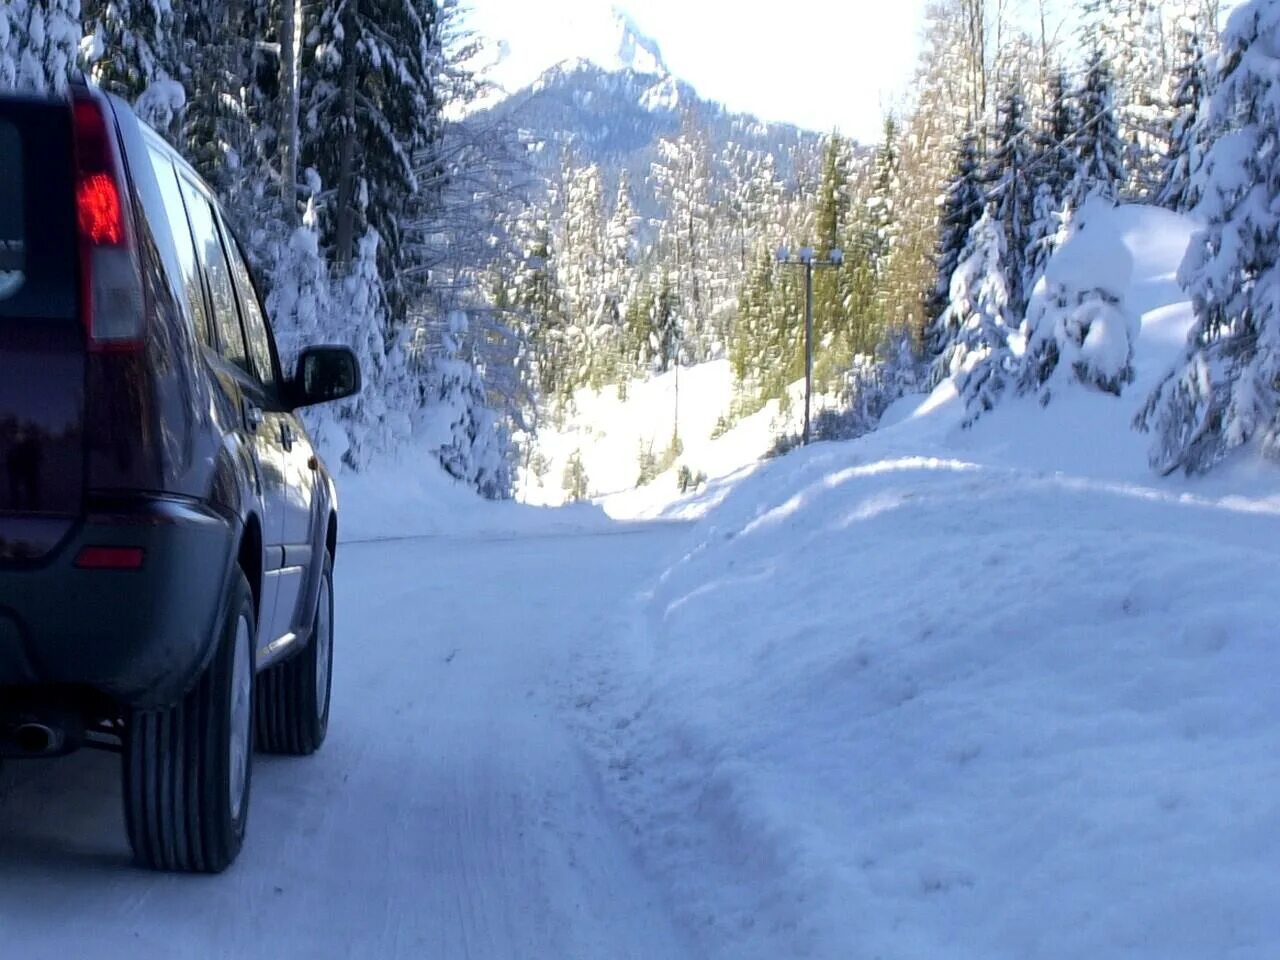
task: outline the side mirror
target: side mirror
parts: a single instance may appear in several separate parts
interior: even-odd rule
[[[291,385],[291,400],[294,407],[301,407],[339,400],[358,393],[362,386],[360,370],[354,352],[348,348],[337,346],[320,346],[304,349],[298,359],[296,373]]]

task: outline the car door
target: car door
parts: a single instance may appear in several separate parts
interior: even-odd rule
[[[277,636],[295,635],[310,618],[303,601],[313,562],[313,548],[316,541],[316,509],[313,452],[301,423],[295,414],[279,401],[281,375],[273,339],[259,298],[239,246],[228,231],[228,254],[236,287],[240,300],[251,365],[258,376],[272,384],[273,403],[265,412],[267,428],[274,443],[278,444],[282,484],[281,510],[283,559],[279,577],[275,617]]]
[[[279,430],[273,411],[279,407],[274,377],[265,378],[256,370],[242,324],[241,307],[224,239],[212,201],[192,179],[180,175],[183,198],[209,298],[212,331],[217,343],[217,355],[211,358],[211,366],[222,387],[240,409],[242,439],[252,454],[257,474],[263,547],[263,571],[257,642],[259,657],[269,655],[271,647],[285,639],[276,614],[284,564],[285,466]]]

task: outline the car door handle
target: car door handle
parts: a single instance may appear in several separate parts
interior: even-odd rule
[[[262,409],[246,399],[243,403],[243,412],[246,425],[249,432],[256,433],[264,421],[264,415]]]

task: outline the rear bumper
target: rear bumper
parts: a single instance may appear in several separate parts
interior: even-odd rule
[[[0,565],[0,687],[71,686],[89,688],[130,706],[159,706],[180,700],[209,659],[220,603],[235,555],[235,523],[195,502],[156,498],[121,501],[90,514],[55,551],[33,566]],[[143,566],[136,570],[92,570],[76,568],[75,561],[85,546],[139,546],[144,552]]]

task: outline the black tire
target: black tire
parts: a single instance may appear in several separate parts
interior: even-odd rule
[[[326,551],[311,636],[304,648],[291,658],[264,671],[258,678],[256,709],[257,747],[264,752],[283,755],[304,756],[312,754],[320,748],[327,734],[330,710],[333,646],[332,560]]]
[[[123,787],[127,832],[138,864],[154,869],[183,872],[220,873],[235,860],[243,844],[249,804],[253,746],[253,681],[256,646],[256,621],[250,585],[242,573],[236,573],[218,628],[218,648],[201,678],[181,703],[166,709],[135,711],[127,718],[123,747]],[[233,728],[239,732],[239,756],[233,740]]]

